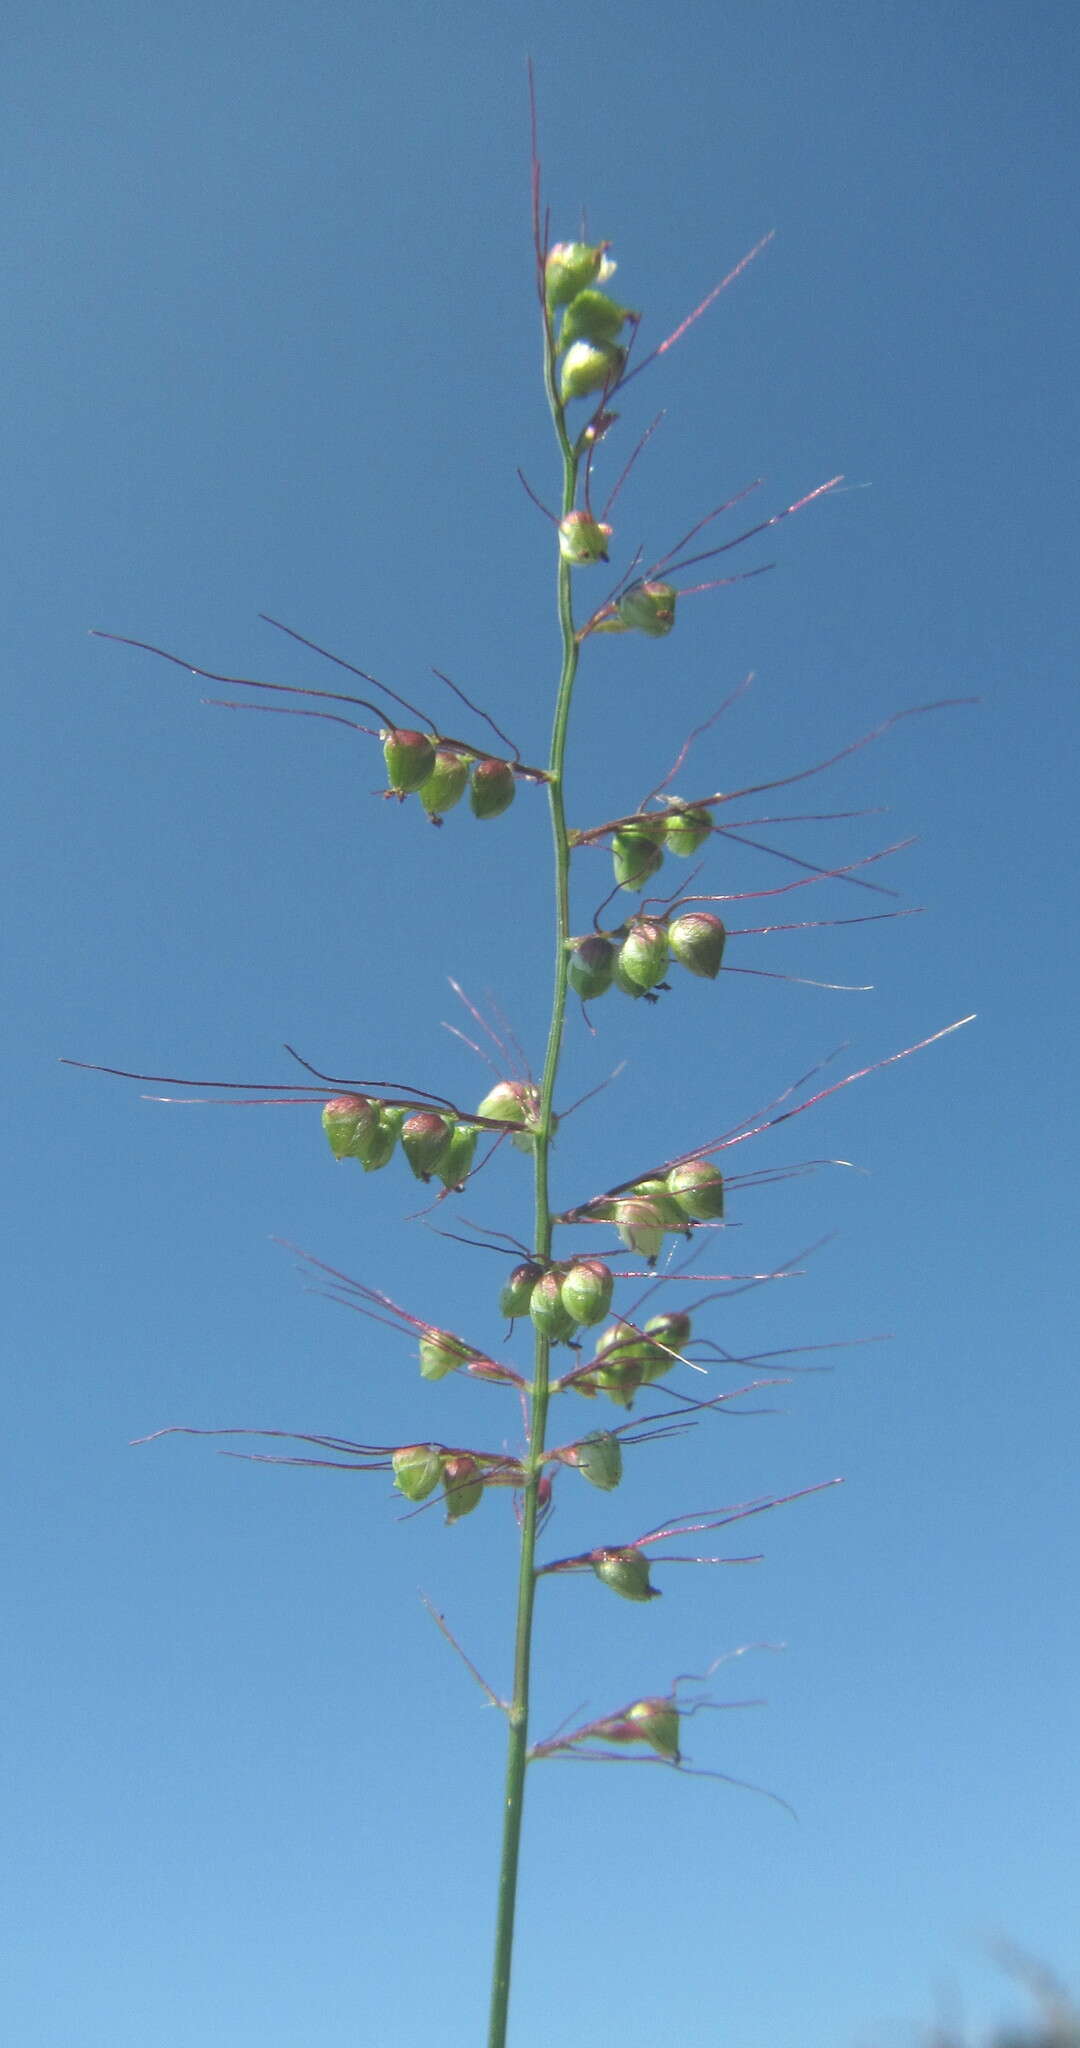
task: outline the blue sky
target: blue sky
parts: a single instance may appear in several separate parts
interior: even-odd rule
[[[628,1066],[559,1136],[558,1180],[568,1199],[725,1130],[845,1042],[834,1073],[877,1060],[974,1010],[978,1023],[745,1148],[752,1169],[813,1157],[853,1161],[733,1201],[723,1270],[766,1270],[826,1236],[801,1277],[715,1306],[708,1332],[740,1352],[895,1334],[792,1379],[770,1413],[644,1450],[610,1502],[565,1482],[547,1555],[629,1537],[670,1514],[845,1476],[845,1487],[753,1525],[766,1562],[742,1572],[668,1571],[661,1603],[626,1607],[583,1578],[543,1586],[536,1730],[616,1706],[745,1642],[785,1643],[716,1675],[717,1698],[769,1704],[692,1723],[695,1761],[775,1790],[798,1810],[662,1771],[536,1769],[527,1820],[513,2048],[565,2034],[619,2047],[890,2048],[957,2008],[976,2036],[1017,2001],[985,1954],[1004,1930],[1076,1982],[1075,1041],[1076,21],[1072,8],[731,5],[359,9],[333,4],[79,10],[46,2],[4,26],[5,337],[9,939],[9,1612],[6,2032],[29,2048],[474,2044],[485,2023],[502,1733],[419,1606],[422,1586],[495,1685],[508,1684],[513,1528],[504,1498],[449,1531],[435,1512],[401,1523],[385,1480],[227,1464],[196,1440],[127,1447],[162,1424],[267,1424],[383,1441],[514,1437],[498,1390],[419,1382],[410,1345],[310,1294],[281,1237],[492,1346],[500,1265],[405,1220],[418,1204],[400,1165],[370,1179],[329,1161],[313,1109],[154,1108],[133,1085],[56,1066],[60,1055],[159,1073],[290,1081],[285,1039],[333,1074],[395,1074],[475,1102],[493,1076],[441,1023],[472,1030],[449,976],[541,1062],[550,956],[547,826],[535,791],[490,825],[380,805],[375,742],[332,726],[203,708],[210,687],[87,631],[128,633],[225,672],[335,688],[335,672],[257,619],[268,611],[446,717],[430,665],[446,670],[542,758],[556,666],[549,531],[514,476],[557,494],[530,289],[525,55],[535,57],[552,231],[608,237],[651,346],[770,228],[776,240],[684,342],[631,387],[601,470],[609,483],[656,410],[667,412],[617,505],[616,559],[660,552],[707,509],[758,477],[770,512],[841,470],[852,485],[743,551],[775,572],[685,603],[671,639],[589,646],[575,713],[569,811],[582,825],[633,807],[696,725],[752,670],[754,684],[696,746],[694,793],[803,769],[906,706],[963,696],[980,703],[911,721],[769,809],[888,814],[768,828],[773,843],[828,866],[916,834],[879,874],[920,917],[732,942],[730,963],[874,988],[854,995],[741,974],[678,984],[655,1010],[611,996],[568,1032],[564,1101]],[[461,1206],[479,1221],[527,1231],[527,1174],[502,1155]],[[702,888],[765,889],[793,871],[730,847],[710,858]],[[777,899],[806,918],[880,907],[849,886]],[[605,857],[594,855],[575,899],[588,919]]]

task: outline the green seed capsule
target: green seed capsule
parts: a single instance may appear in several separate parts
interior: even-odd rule
[[[377,1127],[366,1150],[360,1157],[365,1171],[379,1170],[388,1163],[394,1152],[406,1115],[405,1110],[385,1107],[380,1110]]]
[[[578,1325],[592,1326],[602,1321],[609,1310],[613,1291],[613,1277],[609,1268],[599,1259],[589,1258],[574,1262],[562,1279],[560,1292],[563,1305]]]
[[[329,1100],[322,1112],[322,1124],[335,1159],[356,1158],[361,1159],[378,1129],[380,1107],[364,1096],[346,1095]]]
[[[442,1455],[432,1445],[413,1445],[401,1447],[392,1454],[392,1466],[395,1485],[405,1498],[414,1502],[421,1502],[434,1490],[442,1475]]]
[[[471,757],[458,749],[441,747],[436,750],[433,770],[419,787],[419,796],[424,807],[432,817],[441,816],[459,802],[467,786]]]
[[[694,1221],[722,1220],[725,1206],[724,1180],[720,1169],[707,1159],[686,1161],[672,1168],[665,1181],[669,1192],[684,1215]]]
[[[649,1341],[643,1381],[649,1385],[662,1377],[678,1363],[677,1355],[683,1352],[691,1334],[691,1322],[689,1316],[678,1312],[658,1315],[647,1320],[644,1326],[644,1334]]]
[[[580,340],[591,343],[610,342],[616,340],[627,319],[639,317],[619,305],[606,293],[594,288],[585,288],[567,305],[560,330],[558,346],[561,350]]]
[[[584,566],[608,561],[607,543],[612,533],[611,526],[597,521],[588,513],[582,510],[572,510],[559,521],[558,532],[560,556],[572,566]]]
[[[432,1111],[419,1111],[407,1117],[401,1129],[401,1143],[414,1176],[426,1183],[437,1169],[448,1152],[454,1133],[454,1126],[448,1119]]]
[[[677,593],[673,587],[661,582],[644,582],[633,586],[619,599],[616,606],[616,619],[621,630],[640,630],[650,637],[662,637],[669,633],[674,625]]]
[[[460,1191],[463,1187],[471,1169],[479,1138],[479,1130],[475,1125],[462,1123],[453,1128],[450,1143],[436,1170],[439,1177],[447,1188]]]
[[[442,1481],[446,1503],[446,1522],[452,1522],[473,1511],[479,1503],[484,1490],[481,1468],[475,1459],[467,1453],[456,1453],[444,1458],[442,1465]]]
[[[637,1331],[624,1322],[616,1321],[606,1329],[599,1340],[594,1368],[590,1375],[595,1385],[590,1391],[604,1392],[618,1406],[629,1409],[644,1379],[650,1351]]]
[[[638,982],[626,974],[618,957],[616,957],[613,968],[612,982],[615,987],[622,993],[634,999],[644,998],[649,992]],[[650,1000],[655,1000],[650,994]]]
[[[666,927],[662,921],[649,918],[638,918],[633,921],[618,953],[618,965],[621,986],[628,980],[647,992],[662,981],[667,968],[669,953]]]
[[[564,404],[614,385],[622,373],[627,351],[611,341],[591,343],[583,340],[572,343],[563,359],[560,376],[560,394]]]
[[[562,1300],[561,1291],[561,1275],[558,1269],[550,1269],[544,1272],[533,1288],[529,1302],[529,1315],[539,1333],[554,1343],[564,1341],[573,1335],[577,1327],[577,1322]]]
[[[427,736],[417,731],[395,728],[384,735],[384,757],[391,789],[399,795],[404,795],[416,790],[428,779],[434,769],[436,757],[435,748]]]
[[[670,1698],[653,1698],[636,1701],[627,1711],[626,1720],[636,1725],[640,1739],[646,1742],[662,1756],[677,1764],[680,1758],[679,1738],[680,1726],[679,1711]]]
[[[632,892],[640,892],[662,864],[663,852],[651,830],[638,824],[617,830],[612,838],[612,850],[616,883]]]
[[[666,1227],[652,1202],[635,1195],[622,1197],[616,1202],[614,1219],[620,1238],[626,1247],[645,1259],[647,1264],[653,1265],[661,1249]]]
[[[554,244],[548,252],[545,261],[545,295],[549,309],[568,304],[581,291],[594,284],[602,272],[607,244],[591,245],[580,242]]]
[[[671,952],[678,961],[692,973],[705,978],[715,978],[720,971],[726,940],[726,931],[723,922],[712,914],[694,911],[686,913],[672,921],[669,930]]]
[[[523,1316],[528,1312],[533,1289],[543,1274],[544,1268],[536,1262],[526,1261],[515,1268],[502,1288],[499,1299],[500,1312],[511,1319]]]
[[[648,1178],[636,1183],[631,1193],[648,1201],[654,1209],[658,1220],[666,1230],[687,1234],[686,1218],[672,1195],[665,1179]]]
[[[671,852],[681,857],[691,857],[712,833],[712,824],[709,812],[702,808],[673,808],[665,821],[665,844]]]
[[[577,994],[585,1001],[594,1000],[606,992],[611,985],[617,950],[610,941],[598,935],[589,935],[582,939],[574,949],[569,965],[569,979]]]
[[[493,758],[487,758],[478,762],[472,772],[470,803],[474,815],[481,820],[498,817],[511,805],[516,794],[516,779],[508,762]]]
[[[493,1121],[536,1126],[540,1105],[540,1091],[534,1083],[501,1081],[492,1089],[477,1108],[476,1115]],[[533,1136],[531,1129],[513,1131],[512,1140],[519,1150],[532,1150]]]
[[[621,1549],[613,1549],[600,1552],[592,1559],[592,1568],[599,1579],[612,1590],[627,1600],[643,1602],[659,1596],[659,1590],[650,1585],[648,1561],[640,1549],[631,1546]]]
[[[426,1330],[420,1340],[419,1351],[421,1377],[436,1382],[480,1355],[451,1333],[431,1328]]]
[[[573,1462],[583,1478],[600,1490],[612,1490],[618,1485],[622,1475],[623,1465],[622,1449],[618,1437],[608,1431],[596,1431],[581,1441],[576,1448]]]

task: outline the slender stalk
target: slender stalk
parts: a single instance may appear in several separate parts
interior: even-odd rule
[[[510,1706],[502,1850],[499,1880],[488,2048],[505,2048],[507,2029],[519,1859],[528,1745],[529,1697],[533,1618],[536,1582],[535,1554],[549,1393],[550,1341],[537,1331],[521,1531],[513,1684]],[[549,1169],[554,1094],[562,1047],[568,979],[570,925],[569,898],[570,847],[565,817],[563,778],[569,718],[579,650],[574,627],[570,565],[559,556],[557,606],[562,644],[562,659],[548,763],[548,797],[554,856],[555,944],[552,1003],[534,1144],[534,1254],[542,1262],[550,1258],[552,1238]],[[569,440],[555,381],[555,357],[550,324],[544,320],[544,381],[563,464],[562,514],[573,509],[580,457]]]

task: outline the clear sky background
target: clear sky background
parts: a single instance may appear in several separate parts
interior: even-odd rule
[[[501,1267],[404,1219],[419,1206],[400,1162],[377,1178],[330,1162],[313,1109],[162,1108],[58,1055],[173,1075],[297,1079],[284,1040],[331,1073],[396,1074],[475,1103],[493,1077],[441,1021],[469,1026],[447,983],[497,1006],[538,1068],[550,969],[548,839],[540,795],[493,824],[455,812],[437,834],[371,795],[381,779],[376,744],[340,727],[203,708],[213,691],[90,627],[160,644],[210,668],[335,688],[339,674],[257,621],[272,612],[459,726],[431,664],[490,707],[531,758],[543,757],[557,656],[549,530],[514,477],[521,464],[542,497],[558,490],[539,376],[527,206],[526,55],[536,58],[548,198],[557,235],[576,233],[583,208],[655,343],[770,228],[770,248],[679,347],[633,385],[599,468],[607,485],[659,407],[668,408],[617,512],[616,559],[658,553],[719,499],[765,477],[753,506],[777,509],[842,470],[851,484],[730,564],[776,571],[684,605],[670,639],[594,643],[578,697],[569,808],[581,825],[633,806],[689,731],[753,669],[754,685],[699,744],[683,792],[746,784],[810,765],[905,706],[976,695],[981,704],[901,724],[838,770],[740,814],[888,810],[850,823],[776,824],[761,836],[825,866],[913,833],[919,842],[873,873],[895,900],[834,883],[744,908],[733,924],[925,905],[925,916],[731,942],[729,962],[827,981],[875,984],[860,995],[726,973],[714,987],[683,976],[655,1009],[614,996],[573,1017],[563,1102],[629,1063],[559,1135],[560,1198],[571,1199],[724,1131],[847,1040],[835,1074],[883,1057],[977,1009],[977,1024],[745,1148],[748,1170],[812,1157],[855,1163],[745,1192],[717,1254],[725,1271],[765,1270],[831,1234],[801,1277],[716,1305],[701,1328],[744,1353],[896,1332],[889,1344],[823,1354],[830,1371],[793,1377],[773,1413],[642,1451],[610,1500],[564,1480],[545,1555],[627,1538],[667,1516],[846,1474],[842,1489],[753,1524],[766,1562],[742,1572],[669,1570],[649,1608],[611,1599],[591,1577],[544,1585],[538,1645],[537,1732],[664,1687],[731,1648],[770,1641],[713,1682],[764,1709],[700,1717],[697,1762],[775,1790],[798,1810],[660,1769],[537,1768],[529,1791],[513,2048],[898,2048],[943,2010],[973,2035],[1013,2007],[984,1943],[1004,1931],[1080,1980],[1076,1937],[1076,15],[1072,7],[592,3],[389,8],[324,3],[10,8],[3,28],[8,1349],[5,2037],[23,2048],[470,2048],[484,2035],[502,1765],[502,1730],[418,1603],[419,1586],[497,1687],[507,1685],[514,1564],[509,1500],[447,1531],[438,1511],[402,1521],[385,1480],[233,1464],[182,1437],[137,1450],[128,1441],[169,1422],[327,1430],[377,1444],[430,1436],[499,1445],[516,1429],[509,1398],[449,1381],[420,1383],[411,1345],[307,1292],[279,1236],[384,1289],[419,1315],[496,1346]],[[462,1204],[466,1215],[526,1233],[528,1175],[502,1154]],[[799,871],[729,845],[711,852],[701,887],[774,888]],[[606,856],[580,861],[577,918],[605,889]]]

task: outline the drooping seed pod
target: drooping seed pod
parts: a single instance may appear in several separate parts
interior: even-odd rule
[[[488,1094],[477,1108],[476,1116],[494,1121],[535,1126],[538,1122],[541,1096],[539,1088],[532,1082],[500,1081]],[[513,1131],[511,1140],[519,1150],[530,1151],[533,1146],[533,1129]],[[552,1118],[553,1129],[558,1119]]]
[[[430,738],[419,731],[404,729],[394,729],[384,733],[384,758],[391,789],[401,797],[420,788],[434,770],[436,757],[435,748]]]
[[[494,818],[502,814],[512,803],[516,794],[516,779],[509,762],[492,757],[478,761],[472,772],[470,792],[470,805],[474,815],[481,820]]]
[[[601,1582],[625,1599],[643,1602],[659,1596],[659,1590],[650,1584],[648,1560],[640,1549],[633,1546],[600,1551],[592,1558],[592,1568]]]
[[[418,1179],[427,1182],[448,1152],[454,1133],[454,1125],[449,1119],[433,1111],[422,1110],[408,1116],[401,1127],[401,1143],[412,1171]]]
[[[460,801],[467,785],[472,757],[458,748],[438,747],[435,753],[434,765],[428,777],[420,784],[418,792],[422,804],[431,816],[440,817]]]
[[[419,1502],[427,1498],[439,1482],[442,1474],[442,1454],[431,1444],[420,1444],[401,1447],[393,1452],[391,1459],[395,1485],[405,1498],[413,1502]]]
[[[545,257],[545,294],[548,306],[552,309],[567,304],[583,290],[594,284],[603,273],[612,270],[614,265],[605,265],[605,254],[608,244],[589,245],[583,242],[555,243]]]
[[[607,543],[613,530],[611,526],[598,521],[584,510],[572,510],[559,521],[558,536],[560,556],[572,566],[584,566],[608,561]]]
[[[613,1275],[605,1263],[598,1258],[586,1258],[575,1261],[565,1273],[561,1283],[561,1301],[577,1325],[592,1326],[602,1321],[610,1307],[613,1290]]]
[[[666,927],[662,920],[650,918],[635,918],[619,950],[618,965],[621,986],[628,980],[647,992],[662,981],[667,968],[669,953]]]
[[[442,1481],[446,1505],[446,1521],[452,1522],[473,1511],[479,1503],[484,1491],[482,1471],[476,1459],[467,1453],[453,1453],[442,1460]]]
[[[668,933],[672,955],[693,974],[706,978],[715,978],[720,971],[726,940],[726,928],[719,918],[707,912],[693,911],[681,915],[672,921]]]
[[[671,631],[675,622],[676,590],[666,583],[647,581],[633,586],[618,599],[616,606],[616,617],[619,630],[639,630],[651,637],[663,637]]]
[[[663,1243],[665,1227],[652,1203],[638,1196],[627,1196],[619,1199],[615,1206],[615,1221],[619,1236],[626,1247],[644,1258],[649,1265],[654,1264]]]
[[[451,1333],[432,1328],[426,1328],[419,1342],[420,1375],[428,1380],[436,1381],[476,1359],[480,1354]]]
[[[634,999],[641,999],[647,996],[650,1002],[658,1000],[638,982],[627,976],[617,955],[613,967],[612,982],[614,987],[624,994]]]
[[[665,822],[665,844],[672,853],[685,858],[691,857],[712,833],[712,823],[708,809],[672,805]]]
[[[689,1160],[672,1168],[665,1179],[669,1192],[684,1215],[694,1222],[723,1219],[725,1202],[724,1179],[720,1169],[708,1159]]]
[[[675,1763],[680,1760],[679,1736],[680,1730],[680,1712],[671,1698],[651,1698],[637,1701],[627,1709],[626,1720],[634,1725],[640,1739],[646,1742],[662,1756]]]
[[[383,1106],[380,1111],[377,1126],[364,1153],[359,1155],[365,1171],[379,1170],[388,1163],[394,1152],[407,1112],[402,1108]]]
[[[464,1186],[472,1166],[480,1134],[476,1126],[469,1123],[459,1123],[454,1126],[449,1145],[436,1170],[439,1177],[447,1188],[460,1191]]]
[[[544,1272],[533,1287],[529,1302],[529,1315],[536,1329],[552,1343],[565,1341],[575,1333],[577,1321],[562,1300],[561,1291],[562,1275],[558,1268],[550,1268]]]
[[[544,1271],[543,1266],[533,1261],[525,1261],[513,1269],[501,1291],[499,1299],[500,1313],[512,1319],[527,1315],[533,1290]]]
[[[646,1178],[635,1184],[630,1193],[649,1202],[654,1209],[657,1219],[663,1226],[665,1230],[689,1235],[686,1218],[671,1193],[665,1179],[655,1178]]]
[[[626,350],[611,341],[589,342],[582,340],[572,343],[563,358],[560,374],[560,395],[564,404],[615,385],[622,371],[626,357]]]
[[[560,329],[558,346],[561,350],[580,340],[592,343],[610,342],[616,340],[627,320],[640,317],[629,309],[620,306],[606,292],[588,286],[576,295],[566,308]]]
[[[575,947],[569,963],[569,981],[583,1001],[594,1000],[606,992],[611,985],[617,950],[610,941],[596,933],[582,938]]]
[[[612,851],[616,883],[632,892],[640,892],[662,864],[664,850],[657,843],[657,834],[641,822],[622,827],[612,837]]]
[[[344,1095],[328,1101],[322,1112],[322,1124],[335,1159],[362,1158],[366,1147],[377,1130],[379,1121],[379,1105],[362,1095]]]
[[[594,1431],[575,1447],[573,1463],[583,1478],[601,1490],[612,1490],[620,1483],[623,1467],[622,1449],[618,1437],[608,1431]]]
[[[638,1331],[624,1321],[616,1320],[603,1333],[598,1342],[596,1357],[590,1376],[595,1391],[606,1393],[616,1405],[629,1409],[644,1379],[650,1349]]]
[[[648,1348],[643,1377],[645,1383],[650,1384],[662,1377],[675,1366],[691,1335],[691,1319],[686,1313],[673,1312],[650,1317],[643,1326]]]

